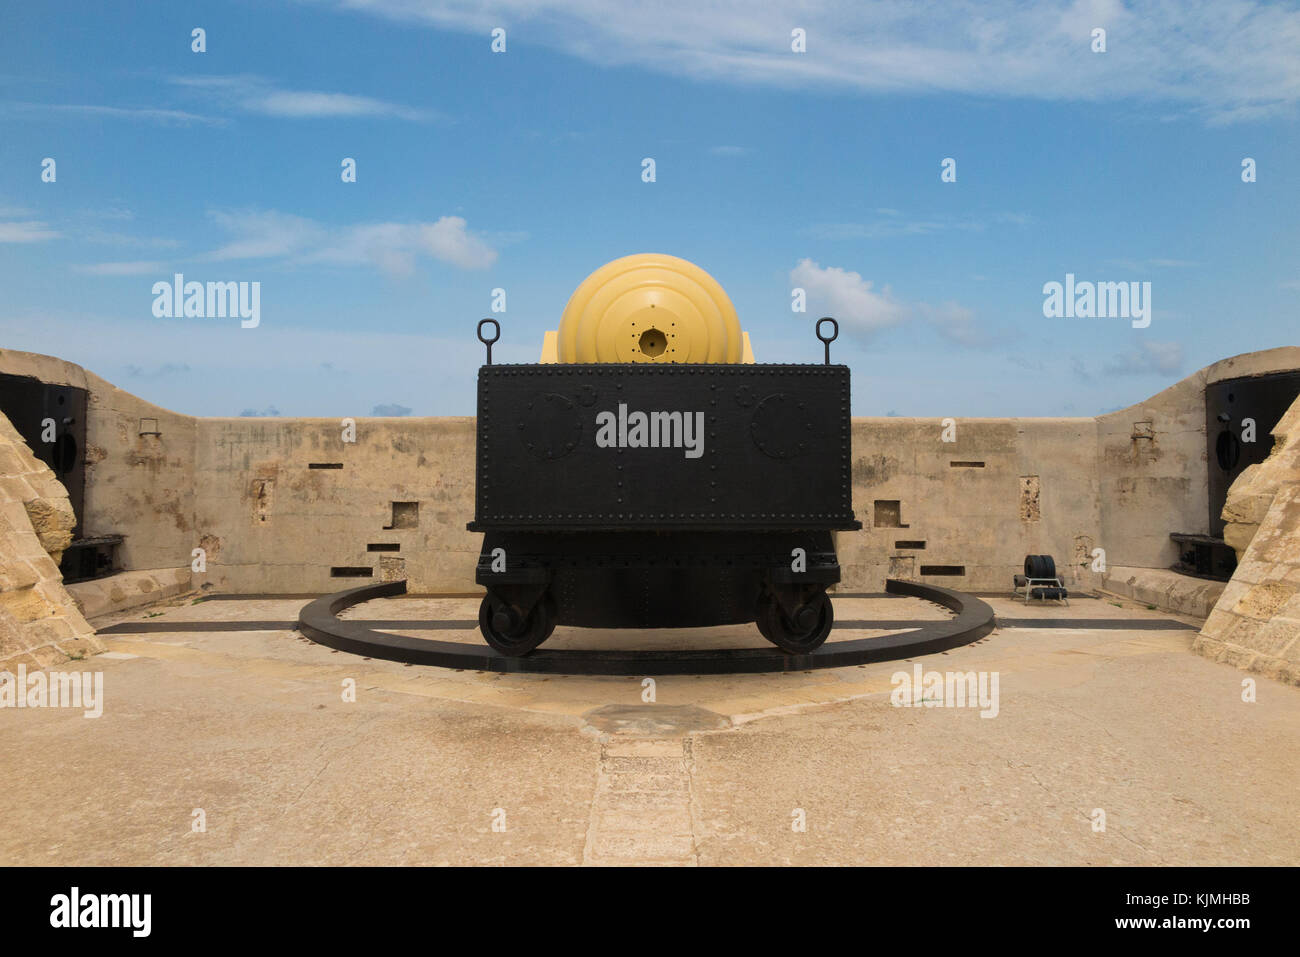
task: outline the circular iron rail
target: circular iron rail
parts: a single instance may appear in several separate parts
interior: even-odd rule
[[[938,621],[917,620],[917,630],[873,638],[864,638],[824,644],[811,654],[788,654],[775,647],[671,651],[604,650],[592,651],[539,649],[524,657],[503,656],[490,647],[386,633],[337,617],[341,610],[372,599],[406,594],[406,581],[366,585],[317,599],[301,609],[297,630],[315,642],[344,652],[399,662],[465,670],[513,673],[619,676],[648,676],[791,672],[866,664],[933,654],[976,641],[994,629],[994,609],[978,598],[946,588],[892,579],[886,582],[887,593],[928,599],[955,612],[954,618]]]

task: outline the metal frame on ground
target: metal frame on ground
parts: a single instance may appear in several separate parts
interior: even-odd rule
[[[455,669],[511,673],[622,676],[646,676],[786,672],[850,666],[934,654],[977,641],[995,628],[994,609],[979,598],[937,586],[891,579],[885,583],[888,594],[920,598],[940,605],[956,613],[950,620],[916,620],[916,628],[904,633],[826,643],[810,654],[788,654],[775,647],[657,651],[633,650],[551,650],[543,647],[523,657],[504,656],[489,647],[385,633],[364,623],[339,619],[338,614],[346,608],[374,599],[406,594],[406,581],[370,584],[317,599],[301,609],[297,629],[311,640],[335,649],[372,658]],[[854,627],[869,627],[869,623],[854,622]]]

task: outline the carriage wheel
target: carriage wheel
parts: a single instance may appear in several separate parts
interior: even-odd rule
[[[786,652],[797,654],[809,653],[820,647],[829,635],[833,624],[833,608],[829,598],[823,590],[801,606],[793,621],[782,609],[774,594],[765,594],[760,603],[757,624],[761,635]]]
[[[517,613],[508,605],[490,595],[485,596],[480,606],[479,617],[480,630],[490,646],[503,655],[515,657],[526,655],[543,643],[551,634],[555,628],[556,610],[554,600],[548,592],[537,602],[524,620],[520,621]]]

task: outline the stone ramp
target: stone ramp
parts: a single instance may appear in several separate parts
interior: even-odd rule
[[[1194,644],[1194,649],[1205,656],[1300,686],[1300,397],[1273,429],[1274,450],[1267,460],[1244,471],[1231,488],[1222,514],[1227,524],[1224,538],[1238,550],[1238,567]]]
[[[75,519],[67,493],[50,468],[38,460],[5,415],[0,413],[0,670],[12,670],[20,664],[36,669],[103,650],[103,646],[64,587],[57,562],[71,540]]]

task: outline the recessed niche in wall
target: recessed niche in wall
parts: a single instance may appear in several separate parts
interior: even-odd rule
[[[369,567],[342,566],[340,567],[332,567],[330,571],[331,577],[339,578],[360,577],[373,577],[373,570]]]
[[[919,550],[926,548],[926,542],[923,540],[901,540],[895,542],[895,549],[914,549]]]
[[[965,571],[964,566],[950,565],[921,565],[919,572],[922,576],[965,576]]]
[[[1040,509],[1040,478],[1036,475],[1021,476],[1019,480],[1020,494],[1019,516],[1021,521],[1039,521],[1041,516]]]
[[[909,526],[901,522],[901,502],[897,500],[874,500],[874,509],[873,527],[881,528],[886,527],[904,528]]]
[[[384,530],[414,528],[418,527],[419,521],[418,512],[419,502],[391,502],[391,524],[384,526]]]
[[[399,543],[369,543],[367,546],[367,552],[399,552],[401,547]]]
[[[259,524],[268,522],[272,504],[274,491],[274,480],[267,478],[259,478],[252,481],[250,490],[253,503],[254,517]]]
[[[309,463],[309,469],[343,469],[343,463]]]
[[[984,468],[986,464],[982,461],[950,461],[950,467],[955,468]]]

